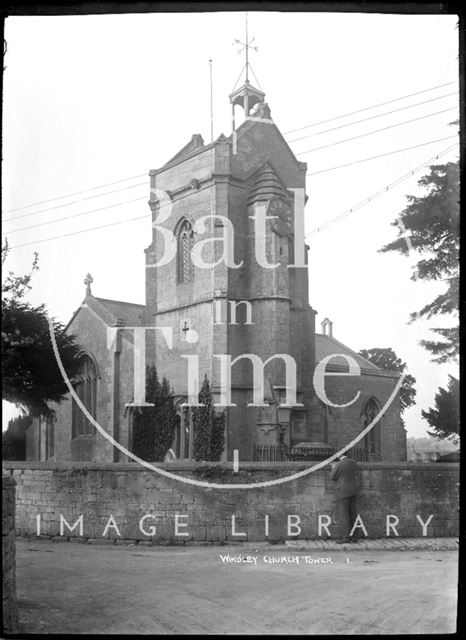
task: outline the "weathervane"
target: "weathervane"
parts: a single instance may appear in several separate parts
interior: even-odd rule
[[[246,35],[245,42],[241,42],[239,39],[234,39],[233,44],[236,45],[242,45],[242,48],[238,50],[238,54],[242,54],[241,53],[244,49],[246,53],[246,61],[242,71],[246,68],[246,83],[250,82],[249,81],[248,73],[250,65],[249,62],[249,49],[258,52],[258,46],[250,46],[255,40],[254,35],[249,42],[248,31],[248,15],[246,11]]]
[[[244,42],[236,39],[233,42],[234,45],[242,46],[238,53],[246,52],[246,59],[245,63],[229,97],[232,108],[232,131],[235,132],[235,106],[238,105],[242,107],[246,118],[250,117],[250,109],[254,107],[259,103],[264,103],[265,94],[262,90],[252,67],[249,62],[249,50],[258,51],[258,47],[252,45],[255,39],[254,37],[249,41],[248,28],[248,15],[246,12],[246,37]],[[236,88],[242,76],[244,69],[246,69],[246,75],[244,84],[240,88]],[[249,69],[255,81],[259,87],[259,90],[249,83]],[[233,153],[236,154],[236,139],[233,135]]]

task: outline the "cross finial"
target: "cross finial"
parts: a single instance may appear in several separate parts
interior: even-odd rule
[[[255,38],[254,35],[251,40],[249,40],[248,31],[248,15],[246,11],[246,30],[245,28],[246,35],[245,42],[241,42],[240,40],[236,39],[234,40],[233,44],[242,45],[242,48],[238,50],[238,55],[245,49],[245,54],[246,60],[245,64],[246,74],[245,80],[247,84],[249,81],[249,48],[257,52],[259,47],[250,45],[254,42]]]
[[[86,284],[86,297],[90,295],[91,295],[91,284],[93,283],[93,279],[90,273],[88,273],[85,278],[84,281],[85,286]]]

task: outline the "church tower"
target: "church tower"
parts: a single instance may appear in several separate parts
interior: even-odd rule
[[[169,346],[161,331],[155,331],[155,360],[158,372],[168,378],[180,402],[187,400],[189,391],[207,375],[213,389],[215,401],[220,403],[227,368],[231,372],[231,396],[226,413],[226,435],[225,459],[232,460],[234,449],[238,450],[240,460],[277,459],[281,444],[292,445],[311,438],[309,414],[313,397],[312,379],[315,363],[315,313],[309,305],[307,264],[294,266],[296,247],[305,257],[303,223],[294,219],[297,208],[305,200],[306,164],[297,160],[273,120],[263,92],[250,85],[247,73],[245,83],[230,95],[233,130],[228,138],[222,134],[213,143],[206,144],[198,133],[161,168],[150,172],[151,197],[149,203],[154,224],[151,244],[146,250],[146,325],[172,328],[173,344]],[[283,356],[291,357],[296,367],[296,402],[287,406],[287,388],[290,384]],[[258,362],[264,377],[264,399],[261,406],[251,406],[258,378],[253,377],[254,369]],[[189,413],[184,409],[185,435],[178,457],[189,458]],[[235,106],[244,109],[244,122],[236,129]],[[226,355],[231,359],[231,370],[226,367]],[[195,381],[197,365],[199,380]]]
[[[277,461],[302,455],[335,452],[353,441],[351,456],[360,461],[406,461],[406,435],[400,415],[399,372],[385,371],[334,338],[331,320],[323,320],[321,334],[315,332],[315,311],[309,306],[307,257],[304,232],[304,207],[306,200],[306,164],[297,160],[274,121],[263,91],[249,82],[248,52],[251,44],[246,35],[246,72],[244,82],[229,95],[233,130],[206,144],[198,133],[161,168],[150,171],[150,207],[152,215],[152,237],[145,251],[146,300],[144,305],[94,296],[91,290],[92,276],[86,275],[86,296],[66,326],[67,333],[77,336],[81,349],[79,360],[80,373],[74,383],[76,396],[54,406],[54,418],[35,418],[27,436],[27,458],[103,462],[126,462],[125,452],[138,449],[134,417],[144,392],[143,364],[156,364],[159,379],[166,376],[175,395],[179,418],[167,458],[189,460],[199,456],[193,413],[205,375],[210,382],[215,410],[225,414],[225,420],[213,420],[216,432],[225,423],[224,461]],[[317,362],[329,372],[317,395],[312,385]],[[94,428],[94,419],[123,449],[117,448]],[[350,362],[357,375],[348,375]]]

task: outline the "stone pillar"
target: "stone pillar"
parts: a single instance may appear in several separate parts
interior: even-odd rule
[[[6,475],[2,477],[2,557],[3,579],[3,630],[7,633],[18,633],[18,619],[16,595],[16,578],[15,547],[15,508],[16,484],[13,477]]]
[[[120,435],[120,357],[122,346],[122,331],[116,328],[114,337],[112,342],[109,346],[109,357],[110,361],[109,365],[110,379],[109,383],[110,403],[110,412],[112,428],[111,432],[115,441],[124,444],[121,440]],[[113,463],[121,461],[122,456],[117,448],[113,446]],[[124,326],[124,321],[118,319],[114,327]],[[128,441],[128,448],[131,450],[132,442]],[[128,462],[131,460],[126,456],[124,461]]]

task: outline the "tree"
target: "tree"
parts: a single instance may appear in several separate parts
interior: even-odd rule
[[[432,430],[428,432],[431,436],[442,439],[449,439],[455,443],[459,443],[460,431],[459,400],[459,380],[449,374],[449,380],[447,389],[440,388],[434,399],[435,408],[429,408],[429,411],[422,411],[422,417],[427,420]]]
[[[199,402],[205,406],[193,407],[193,430],[194,434],[193,447],[193,453],[195,461],[219,461],[223,451],[225,442],[224,430],[225,424],[225,411],[217,415],[213,406],[212,397],[212,393],[209,381],[206,375],[205,376],[199,394]]]
[[[458,162],[450,162],[443,165],[432,165],[429,173],[418,180],[418,185],[428,191],[422,196],[407,196],[408,204],[397,219],[392,224],[398,227],[399,237],[382,248],[382,252],[397,251],[407,256],[411,247],[422,256],[415,266],[412,276],[412,280],[441,281],[445,282],[445,290],[417,312],[412,313],[410,321],[449,314],[456,316],[458,312],[459,280],[459,168]],[[459,351],[459,332],[457,327],[438,327],[432,329],[441,339],[420,341],[422,345],[432,354],[434,361],[441,363],[457,359]],[[406,231],[410,237],[405,237]]]
[[[371,348],[373,349],[359,351],[359,355],[365,358],[383,370],[399,372],[403,372],[407,365],[397,356],[393,349],[389,348]],[[416,395],[416,391],[415,386],[416,380],[411,374],[406,374],[403,381],[400,391],[400,397],[401,413],[414,404],[414,399]]]
[[[153,403],[154,407],[143,407],[135,408],[133,414],[133,446],[132,451],[139,457],[147,461],[163,461],[166,454],[172,443],[174,438],[177,415],[170,386],[165,376],[160,384],[155,366],[151,366],[146,368],[146,401]]]
[[[155,459],[159,461],[164,460],[165,456],[173,441],[175,433],[175,426],[178,419],[172,391],[166,378],[164,376],[160,388],[160,395],[158,401],[158,407],[155,434]]]
[[[32,417],[28,415],[26,416],[19,416],[12,419],[8,422],[8,426],[6,431],[2,433],[2,460],[26,460],[26,431],[32,422]]]
[[[27,413],[34,415],[47,415],[50,410],[48,402],[59,402],[68,394],[68,389],[60,371],[55,357],[50,336],[48,316],[44,305],[34,307],[22,299],[31,288],[30,283],[32,275],[38,268],[38,256],[36,252],[30,274],[17,277],[11,270],[2,285],[2,398],[13,403]],[[74,336],[66,334],[64,324],[52,319],[52,324],[57,345],[61,360],[70,380],[78,373],[79,365],[77,358],[79,347]],[[8,243],[2,249],[2,264],[8,255]]]
[[[38,253],[34,251],[34,256],[30,273],[21,276],[17,276],[10,270],[5,280],[2,284],[2,299],[17,300],[21,299],[31,288],[30,281],[35,271],[39,270],[38,261]],[[2,248],[2,267],[5,262],[9,252],[9,246],[7,238]]]

